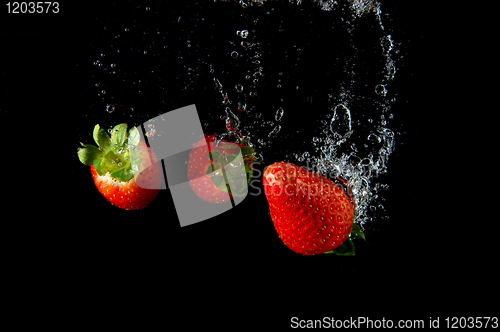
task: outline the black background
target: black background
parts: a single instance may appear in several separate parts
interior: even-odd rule
[[[106,316],[116,302],[129,309],[153,307],[152,315],[166,315],[165,326],[177,320],[187,325],[237,323],[241,325],[262,326],[264,318],[277,327],[289,327],[290,317],[312,318],[362,316],[412,319],[451,315],[491,315],[488,299],[498,296],[493,260],[496,252],[490,225],[494,216],[484,219],[474,200],[479,196],[466,168],[463,131],[457,115],[462,107],[463,63],[457,59],[457,39],[468,37],[450,20],[456,16],[453,9],[430,8],[405,1],[382,1],[384,12],[390,15],[389,25],[403,55],[397,66],[398,97],[393,107],[400,133],[384,180],[392,189],[383,193],[388,219],[374,221],[367,229],[367,243],[358,243],[356,257],[345,258],[328,255],[309,257],[294,254],[279,241],[270,221],[264,195],[250,196],[236,208],[220,216],[182,229],[178,226],[169,193],[163,190],[157,200],[144,211],[123,211],[111,206],[95,191],[88,171],[77,161],[76,150],[80,141],[90,143],[92,128],[98,122],[108,127],[131,118],[135,126],[168,110],[194,103],[211,118],[222,110],[210,108],[220,103],[219,96],[207,87],[214,84],[208,74],[191,81],[196,88],[185,90],[173,77],[182,82],[188,79],[182,66],[173,66],[177,52],[165,52],[174,58],[158,56],[160,44],[151,44],[150,31],[184,31],[174,25],[178,17],[196,20],[191,14],[201,15],[197,3],[172,1],[162,5],[151,3],[152,13],[135,12],[136,3],[96,5],[86,3],[61,6],[61,13],[43,16],[2,14],[1,103],[3,137],[8,150],[1,167],[6,175],[5,254],[19,295],[14,298],[19,305],[41,309],[47,306],[76,319],[85,316]],[[92,64],[111,43],[126,50],[127,44],[109,39],[129,25],[133,34],[148,31],[148,37],[132,36],[135,50],[149,50],[147,58],[120,72],[121,78],[142,77],[144,94],[130,95],[119,79],[105,79],[107,93],[116,105],[135,105],[135,111],[106,113],[93,85],[99,73]],[[304,115],[315,111],[304,100],[307,95],[323,95],[320,79],[303,73],[318,72],[319,61],[288,79],[305,85],[286,102],[302,106]],[[204,6],[219,11],[210,25],[222,31],[234,31],[240,24],[231,12],[240,10],[238,4],[210,4]],[[303,144],[301,138],[284,132],[280,147],[267,151],[265,165],[282,159],[292,144]],[[183,53],[186,34],[169,36],[169,48],[178,46],[187,64],[196,63],[197,53]],[[315,121],[297,114],[287,127],[301,126],[301,135],[309,138]],[[192,34],[195,43],[218,49],[217,38],[209,42],[200,35]],[[310,46],[322,40],[317,27],[311,27]],[[156,75],[145,74],[154,66]],[[44,316],[52,321],[58,314]],[[53,299],[57,306],[46,304]],[[268,22],[272,31],[273,18]]]

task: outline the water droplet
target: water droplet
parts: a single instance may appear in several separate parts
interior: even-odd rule
[[[372,133],[368,135],[367,139],[370,141],[379,143],[381,142],[381,138],[375,134]]]
[[[386,56],[393,50],[394,46],[394,42],[391,35],[388,35],[381,38],[381,44],[383,52]]]
[[[238,30],[237,33],[237,35],[241,37],[242,38],[247,38],[249,33],[248,34],[248,30]]]
[[[156,132],[154,125],[155,124],[148,124],[148,132],[147,130],[146,135],[147,137],[151,137],[155,136]]]
[[[387,122],[384,115],[381,115],[381,120],[380,124],[384,126],[387,125]]]
[[[226,107],[225,111],[227,116],[226,117],[226,128],[230,131],[236,131],[238,128],[240,124],[240,121],[238,117],[231,111],[229,107]]]
[[[386,76],[388,80],[393,80],[396,72],[396,68],[393,60],[391,59],[389,59],[386,64],[387,75]]]
[[[247,105],[247,104],[240,101],[238,101],[238,111],[242,112],[246,111]]]
[[[106,107],[106,111],[109,113],[113,113],[115,110],[115,106],[110,104],[107,104]]]
[[[338,104],[335,108],[333,112],[333,116],[330,125],[330,130],[333,134],[335,139],[337,140],[337,144],[341,144],[352,134],[352,130],[351,115],[350,110],[343,104]]]
[[[282,118],[284,114],[284,111],[282,107],[281,108],[280,106],[276,112],[275,116],[275,120],[279,122]]]
[[[268,136],[269,138],[273,138],[277,136],[281,129],[281,127],[282,126],[278,125],[276,126],[275,126],[271,132],[270,132]]]
[[[375,87],[375,93],[378,95],[382,96],[386,96],[387,94],[387,92],[386,85],[382,84],[377,84]]]
[[[222,90],[223,87],[219,80],[216,78],[214,78],[214,82],[216,87],[218,88],[216,89]]]

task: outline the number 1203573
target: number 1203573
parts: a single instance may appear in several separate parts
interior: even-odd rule
[[[60,8],[59,7],[59,2],[9,2],[5,5],[7,6],[7,10],[9,14],[42,14],[55,13],[53,14],[59,13]]]
[[[499,324],[498,317],[448,317],[445,319],[446,323],[446,328],[462,328],[460,329],[467,328],[498,328]]]

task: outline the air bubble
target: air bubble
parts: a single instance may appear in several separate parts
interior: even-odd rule
[[[240,121],[238,117],[233,113],[229,107],[226,107],[225,111],[227,116],[226,117],[226,128],[230,131],[236,131],[238,128],[240,124]]]
[[[284,114],[284,111],[282,107],[281,108],[280,106],[276,112],[275,116],[275,120],[279,122],[282,118]]]
[[[232,52],[230,53],[232,54],[230,54],[232,58],[237,58],[238,56],[238,52],[234,51]]]
[[[155,124],[148,124],[148,132],[147,130],[146,135],[147,137],[151,137],[155,136],[156,132],[154,125]]]
[[[269,138],[273,138],[277,136],[281,129],[281,125],[278,125],[274,127],[274,128],[268,135]]]
[[[389,59],[386,64],[387,75],[386,76],[388,80],[393,80],[396,73],[396,68],[393,60],[391,59]]]
[[[351,116],[350,110],[343,104],[338,104],[334,110],[332,119],[330,125],[330,130],[333,134],[335,139],[337,140],[337,144],[339,144],[346,140],[352,133],[352,129]]]
[[[114,105],[108,104],[106,106],[106,111],[109,113],[113,113],[115,110],[116,109]]]
[[[214,83],[217,89],[222,90],[223,87],[219,80],[216,78],[214,78]]]
[[[242,38],[247,38],[249,33],[248,30],[238,30],[237,33],[238,36]]]
[[[377,84],[375,87],[375,93],[378,95],[386,97],[387,93],[386,85],[382,84]]]
[[[383,52],[387,57],[392,50],[393,50],[394,46],[394,42],[391,35],[388,35],[381,38],[381,44]]]
[[[374,142],[379,143],[381,142],[381,138],[375,134],[371,133],[373,134],[368,135],[367,139],[370,141]]]

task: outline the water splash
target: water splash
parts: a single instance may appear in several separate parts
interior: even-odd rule
[[[382,21],[382,12],[379,2],[375,0],[351,0],[347,1],[327,0],[309,0],[321,11],[337,15],[341,12],[352,54],[339,62],[345,77],[337,84],[330,84],[328,95],[329,108],[324,111],[314,135],[310,140],[315,151],[295,151],[288,154],[289,158],[297,163],[331,178],[341,177],[349,182],[356,202],[356,222],[363,224],[371,220],[375,212],[385,211],[378,192],[388,189],[388,185],[380,182],[379,176],[387,172],[389,157],[394,150],[396,133],[390,127],[395,115],[390,112],[396,96],[392,86],[397,72],[396,62],[397,44]],[[276,125],[267,119],[262,106],[254,103],[254,99],[266,92],[261,90],[261,81],[266,79],[266,65],[260,60],[265,58],[265,45],[259,38],[259,16],[251,25],[236,31],[236,36],[243,40],[252,53],[242,53],[242,59],[248,64],[242,67],[249,68],[242,77],[242,81],[251,82],[246,94],[237,97],[238,103],[246,106],[241,122],[241,130],[250,136],[256,135],[259,149],[268,149],[288,125],[283,119],[284,109],[280,105],[272,114]],[[372,37],[379,46],[374,56],[364,56],[365,47],[360,36],[364,36],[362,20],[373,19],[371,26],[378,30],[379,37]],[[266,15],[270,14],[273,9],[271,1],[257,0],[237,1],[247,12],[253,7],[265,8]],[[368,89],[362,88],[374,80],[364,73],[371,70],[379,80]],[[281,89],[287,83],[286,76],[280,73],[275,86]],[[288,0],[291,6],[302,6],[306,1]],[[299,61],[303,47],[297,46],[295,56]],[[309,95],[305,101],[313,105],[316,97]],[[364,63],[365,59],[373,57],[379,62]],[[266,135],[257,129],[271,127]],[[236,90],[239,92],[244,91],[242,82]],[[251,117],[245,117],[251,111],[258,111]],[[295,87],[300,94],[303,85]],[[338,24],[332,16],[332,25]],[[291,97],[284,95],[281,101]],[[238,76],[238,70],[233,73]]]
[[[182,92],[187,99],[202,92],[211,105],[201,120],[205,127],[220,134],[220,138],[247,140],[271,163],[278,149],[290,161],[312,169],[332,178],[340,177],[351,183],[357,206],[357,222],[363,224],[371,220],[373,214],[384,209],[379,193],[389,187],[378,178],[387,172],[390,155],[394,150],[397,133],[397,115],[392,108],[397,96],[397,87],[394,83],[398,73],[397,61],[398,44],[383,20],[388,18],[377,0],[216,0],[199,5],[206,9],[215,6],[231,8],[235,24],[225,22],[217,24],[218,17],[204,25],[215,11],[200,11],[190,18],[186,16],[170,18],[180,27],[175,40],[173,32],[143,29],[129,23],[112,34],[113,47],[100,50],[89,58],[88,64],[93,70],[103,72],[93,80],[103,105],[115,105],[118,110],[113,116],[134,108],[121,101],[127,93],[117,97],[112,82],[125,85],[135,92],[134,97],[141,96],[157,86],[156,93],[161,96],[159,106],[151,109],[175,109],[170,102],[178,96],[171,91]],[[317,45],[313,44],[310,34],[322,18],[331,27],[323,26],[330,34]],[[279,12],[280,8],[302,19],[287,25],[287,16]],[[138,109],[154,98],[145,99],[132,101]],[[328,73],[322,86],[314,85],[323,72]],[[138,39],[137,47],[131,47],[130,39],[135,33]],[[169,80],[175,81],[175,89],[162,85]],[[206,28],[215,29],[211,38],[206,38]],[[134,112],[134,120],[140,122],[141,111]],[[128,57],[134,64],[132,71],[126,66]],[[147,13],[154,13],[158,10],[153,4]],[[141,64],[145,71],[138,73],[136,64]],[[234,2],[229,7],[223,2]],[[168,68],[167,72],[161,72],[161,68]]]

